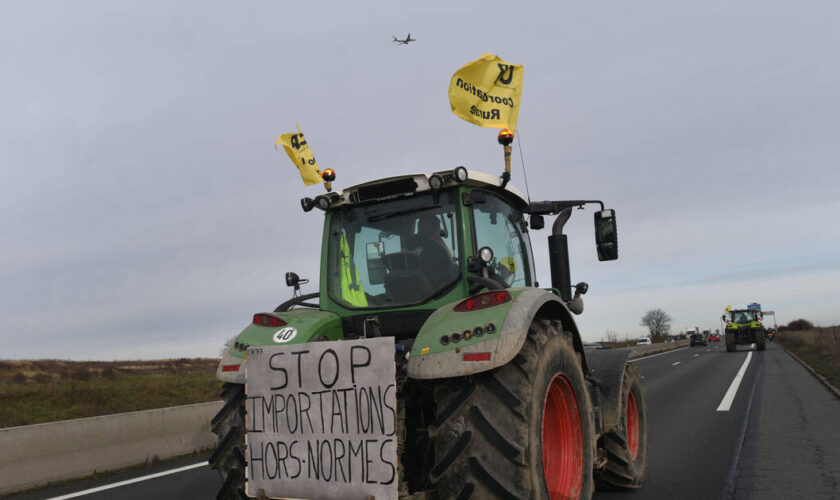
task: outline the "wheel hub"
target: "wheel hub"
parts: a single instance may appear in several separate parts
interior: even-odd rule
[[[556,374],[550,383],[546,395],[543,414],[542,445],[542,456],[545,481],[550,498],[554,500],[578,498],[583,485],[583,441],[581,420],[576,396],[568,378],[562,374]]]

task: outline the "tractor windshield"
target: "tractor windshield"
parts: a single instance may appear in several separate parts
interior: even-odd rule
[[[755,320],[755,313],[752,311],[731,311],[731,322],[741,324],[749,323]]]
[[[423,303],[452,286],[460,276],[456,199],[454,191],[445,191],[436,195],[426,194],[369,205],[344,207],[332,212],[329,230],[328,263],[328,292],[332,299],[350,308],[372,308],[404,306]]]

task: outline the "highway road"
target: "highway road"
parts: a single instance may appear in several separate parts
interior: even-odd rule
[[[722,343],[714,343],[707,347],[684,348],[634,361],[643,378],[649,417],[649,456],[648,475],[643,489],[632,492],[596,492],[595,499],[709,499],[840,498],[840,401],[777,345],[771,343],[766,352],[755,352],[740,346],[738,353],[727,353]],[[219,482],[215,472],[202,463],[206,455],[100,478],[10,497],[15,500],[67,499],[71,498],[135,500],[146,499],[213,499]]]

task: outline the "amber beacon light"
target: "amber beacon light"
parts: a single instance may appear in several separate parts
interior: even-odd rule
[[[512,150],[512,145],[514,134],[510,129],[506,128],[500,131],[497,138],[499,143],[503,146],[504,152],[505,169],[501,177],[502,182],[500,187],[504,188],[510,179],[510,174],[511,170],[510,165],[510,161]]]
[[[334,169],[328,168],[322,171],[321,176],[325,183],[326,190],[330,192],[332,191],[331,182],[335,180],[336,177]]]

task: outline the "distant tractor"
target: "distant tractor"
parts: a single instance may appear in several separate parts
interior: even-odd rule
[[[756,351],[764,351],[766,348],[766,342],[767,336],[764,328],[762,324],[762,316],[760,304],[754,303],[749,305],[746,309],[739,309],[729,310],[722,316],[722,320],[726,322],[725,333],[725,340],[727,352],[734,352],[737,345],[750,345],[755,344]]]
[[[319,291],[300,295],[298,286],[306,281],[288,272],[286,280],[296,296],[270,312],[259,313],[224,353],[217,375],[224,383],[222,395],[227,403],[211,423],[219,444],[209,461],[221,474],[220,500],[244,497],[248,454],[245,448],[245,354],[256,347],[394,336],[399,440],[397,444],[399,498],[589,498],[596,486],[612,489],[641,488],[647,468],[647,412],[640,376],[623,349],[585,350],[573,316],[582,312],[587,283],[571,286],[567,237],[561,233],[574,208],[588,203],[601,203],[601,210],[595,213],[596,246],[600,260],[617,260],[617,236],[613,210],[605,210],[602,203],[588,200],[529,202],[505,181],[461,167],[431,174],[400,175],[301,200],[303,210],[321,212],[323,227]],[[543,216],[556,215],[549,244],[552,283],[549,289],[537,285],[529,233],[544,227]],[[289,244],[306,245],[289,233]],[[323,497],[315,487],[312,498]]]

